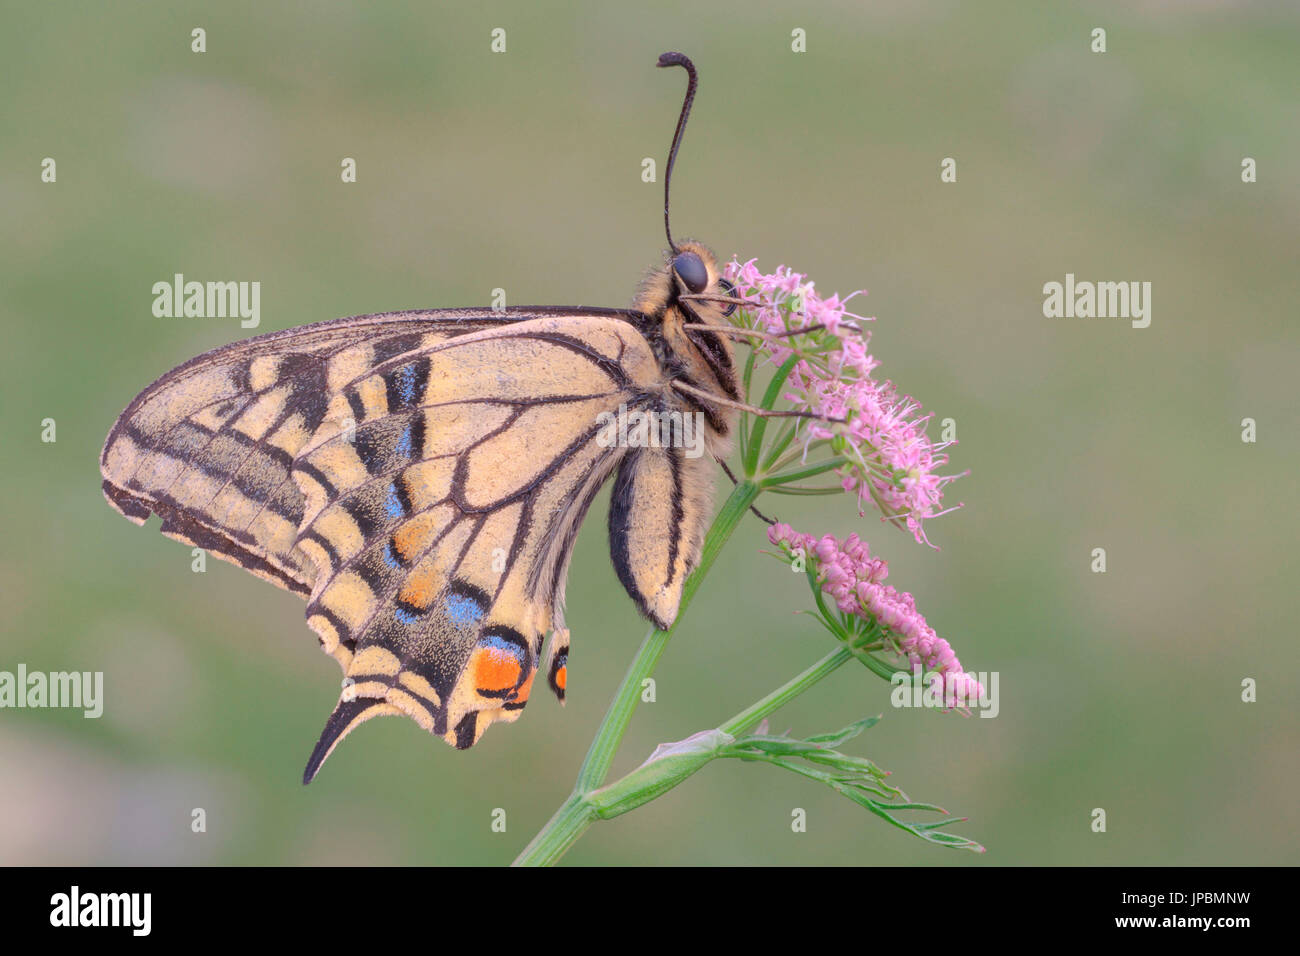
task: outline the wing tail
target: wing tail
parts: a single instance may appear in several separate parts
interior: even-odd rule
[[[355,697],[351,699],[341,699],[328,719],[320,737],[308,760],[303,777],[303,785],[310,784],[326,760],[340,741],[357,726],[374,717],[400,714],[397,708],[381,699]]]

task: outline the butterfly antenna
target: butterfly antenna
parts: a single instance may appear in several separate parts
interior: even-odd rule
[[[696,69],[689,58],[678,52],[665,52],[658,58],[657,67],[681,66],[686,69],[689,78],[687,90],[672,142],[665,177],[664,217],[666,234],[671,251],[675,255],[678,250],[672,238],[669,220],[669,193],[672,174],[678,150],[696,91],[698,82]]]

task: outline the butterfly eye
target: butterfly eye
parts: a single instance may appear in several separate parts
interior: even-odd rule
[[[708,286],[708,271],[702,259],[693,252],[684,252],[677,255],[674,259],[672,265],[673,270],[692,294],[699,294]]]
[[[721,292],[724,296],[735,297],[735,287],[732,283],[725,279],[719,278],[719,284]],[[736,303],[732,302],[726,304],[722,313],[725,317],[733,314],[736,308]]]

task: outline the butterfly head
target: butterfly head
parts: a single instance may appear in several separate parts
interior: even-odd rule
[[[734,289],[723,276],[713,253],[700,242],[682,239],[670,250],[662,266],[652,269],[643,282],[633,307],[645,317],[647,338],[654,346],[666,373],[696,388],[713,392],[733,401],[740,398],[732,343],[727,336],[707,328],[726,324],[736,305],[722,300],[732,296]],[[732,411],[719,403],[691,400],[687,404],[703,412],[714,436],[725,440],[734,424]]]
[[[694,309],[704,308],[709,313],[716,311],[720,317],[730,316],[735,310],[736,302],[710,302],[709,297],[717,299],[734,297],[734,286],[720,274],[715,257],[707,247],[692,241],[685,241],[667,265],[678,286],[678,295],[686,294],[704,297],[695,301]],[[717,310],[708,307],[717,304]]]
[[[642,287],[634,307],[662,324],[670,310],[677,310],[681,323],[714,325],[724,322],[735,310],[734,302],[714,301],[729,298],[735,293],[732,284],[722,276],[716,257],[708,247],[694,240],[680,240],[670,249],[662,266],[651,270]]]

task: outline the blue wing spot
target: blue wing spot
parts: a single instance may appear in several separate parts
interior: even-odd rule
[[[405,510],[399,498],[395,484],[390,484],[388,494],[385,504],[385,510],[389,517],[395,520],[405,516]]]
[[[393,413],[417,407],[422,399],[430,369],[430,362],[426,357],[386,371],[381,376],[385,386],[388,412]]]
[[[483,609],[478,601],[467,595],[456,593],[447,594],[445,601],[446,610],[449,618],[456,627],[471,627],[475,625],[482,619]]]
[[[397,383],[399,392],[405,404],[409,405],[413,402],[415,394],[416,370],[413,365],[406,365],[397,370],[398,383]]]
[[[400,569],[401,565],[395,553],[391,539],[385,543],[383,554],[383,558],[387,566],[392,569]]]
[[[396,453],[403,458],[408,459],[412,457],[412,427],[409,423],[404,430],[396,447]]]
[[[515,642],[496,634],[490,634],[484,636],[480,641],[478,646],[506,653],[516,658],[523,664],[525,657],[523,649]]]
[[[405,625],[411,625],[416,623],[418,619],[417,615],[399,606],[395,609],[394,614],[395,618],[401,623]]]

